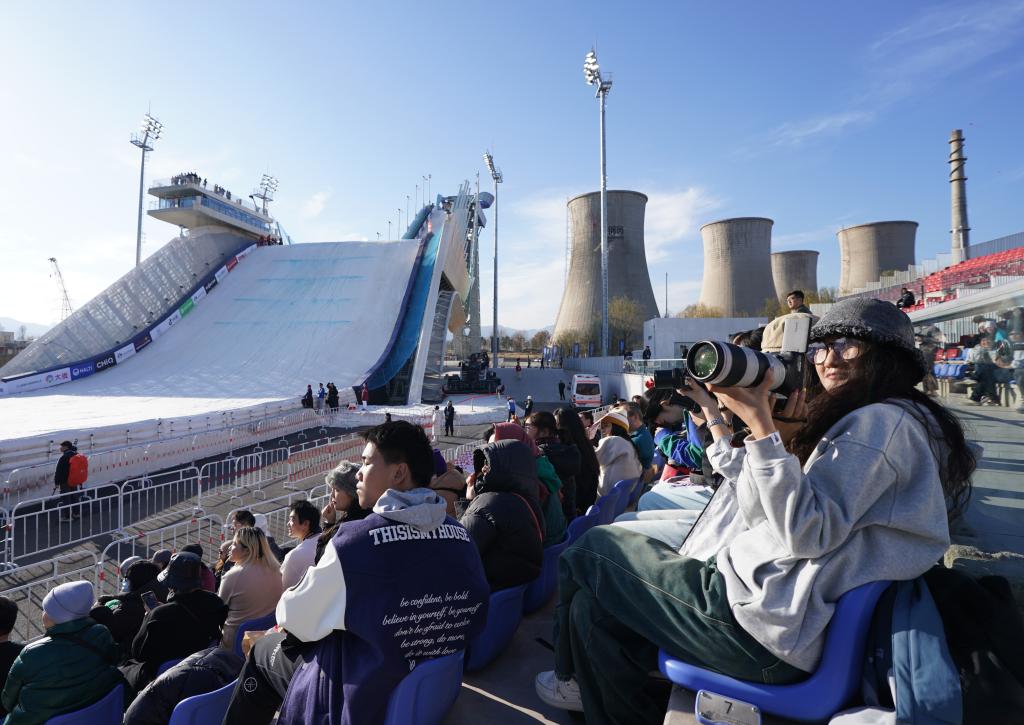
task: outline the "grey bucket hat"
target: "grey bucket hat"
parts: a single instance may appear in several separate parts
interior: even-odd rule
[[[812,328],[810,334],[811,341],[818,341],[831,337],[853,337],[899,348],[909,353],[918,365],[923,376],[929,369],[922,354],[915,346],[913,325],[907,315],[891,303],[869,298],[848,298],[835,304]]]

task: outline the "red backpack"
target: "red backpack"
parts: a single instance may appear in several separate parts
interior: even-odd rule
[[[86,482],[88,477],[88,460],[86,456],[80,453],[77,453],[69,459],[68,485],[74,487],[80,486]]]

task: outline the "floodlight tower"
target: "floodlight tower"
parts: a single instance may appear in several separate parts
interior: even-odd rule
[[[503,183],[503,176],[501,170],[495,167],[492,155],[486,150],[483,158],[494,184],[494,202],[493,206],[494,228],[493,277],[492,338],[491,342],[493,365],[497,367],[499,350],[498,319],[498,184]]]
[[[159,139],[164,125],[148,112],[144,117],[139,133],[131,136],[130,140],[131,144],[141,149],[141,161],[138,214],[137,235],[136,266],[140,265],[141,259],[142,229],[144,186],[144,179],[146,154],[154,149],[152,143]]]
[[[598,87],[595,96],[599,101],[600,151],[600,174],[601,236],[601,305],[602,309],[601,346],[602,356],[608,356],[609,332],[608,265],[607,210],[606,140],[605,127],[605,113],[606,99],[612,85],[612,80],[602,78],[595,50],[591,49],[585,57],[584,73],[587,84]]]
[[[267,174],[263,174],[260,182],[257,188],[249,197],[255,201],[259,199],[262,203],[262,213],[267,216],[267,203],[274,200],[274,193],[278,190],[279,182],[277,178]]]

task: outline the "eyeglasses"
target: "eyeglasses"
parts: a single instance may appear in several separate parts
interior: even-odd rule
[[[839,338],[831,342],[823,343],[813,343],[808,346],[807,357],[813,364],[823,364],[827,358],[830,348],[837,357],[846,360],[852,360],[859,356],[862,350],[862,344],[860,340],[849,338]]]

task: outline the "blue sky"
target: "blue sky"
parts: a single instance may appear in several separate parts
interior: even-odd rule
[[[819,282],[838,283],[837,228],[880,219],[918,220],[918,259],[948,250],[950,221],[946,158],[949,130],[963,127],[967,140],[969,214],[975,243],[1023,229],[1024,1],[820,3],[575,2],[455,3],[342,3],[4,4],[0,12],[0,150],[6,172],[0,180],[0,315],[37,323],[55,320],[60,306],[46,258],[59,258],[73,302],[80,306],[131,267],[134,257],[139,152],[127,140],[148,108],[166,124],[146,175],[152,179],[191,169],[245,195],[268,170],[281,180],[274,212],[297,241],[375,238],[429,172],[434,192],[453,193],[460,182],[484,171],[480,154],[490,147],[502,171],[500,324],[530,329],[553,323],[562,292],[566,198],[598,187],[597,108],[580,66],[591,45],[615,80],[608,104],[608,185],[648,193],[647,248],[656,297],[662,302],[664,273],[670,272],[669,307],[674,311],[697,300],[702,262],[699,225],[729,215],[774,218],[774,249],[819,249]],[[144,254],[151,253],[175,234],[167,224],[146,220]],[[490,323],[490,229],[482,244],[484,324]]]

